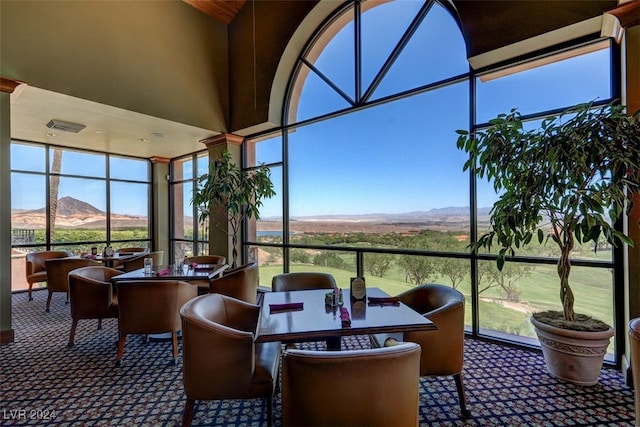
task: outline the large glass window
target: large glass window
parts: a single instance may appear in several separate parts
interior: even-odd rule
[[[206,151],[173,160],[171,164],[170,184],[172,216],[171,247],[171,262],[180,262],[185,256],[204,255],[209,254],[209,226],[208,221],[199,221],[196,207],[191,202],[196,188],[198,177],[208,172],[209,160]]]
[[[555,272],[558,254],[551,245],[530,245],[498,272],[494,253],[471,254],[466,246],[487,228],[490,210],[497,198],[491,181],[476,181],[461,168],[467,157],[456,148],[456,129],[476,129],[498,114],[518,108],[533,128],[546,116],[585,101],[609,102],[616,94],[609,42],[596,40],[535,57],[476,75],[469,69],[463,37],[452,13],[436,1],[351,2],[343,5],[312,38],[300,58],[289,89],[281,137],[258,135],[246,139],[245,152],[247,168],[263,162],[271,166],[278,197],[265,203],[262,217],[245,238],[246,248],[261,264],[261,285],[269,285],[271,276],[283,271],[320,270],[332,273],[341,287],[347,287],[354,274],[365,276],[368,284],[394,294],[421,283],[440,282],[460,290],[467,298],[466,319],[468,330],[476,334],[531,343],[536,341],[528,319],[533,311],[559,307],[559,280]],[[611,248],[577,247],[573,253],[577,310],[594,314],[613,325],[614,265]]]
[[[149,160],[139,159],[20,141],[11,141],[11,182],[12,186],[11,209],[12,244],[14,255],[12,262],[23,262],[25,252],[41,250],[66,250],[76,255],[89,251],[94,246],[101,250],[109,244],[115,249],[124,246],[151,247],[150,228],[150,202],[151,180]],[[25,289],[27,284],[21,278],[18,284],[14,275],[12,289]],[[23,271],[25,266],[14,265],[15,271]]]

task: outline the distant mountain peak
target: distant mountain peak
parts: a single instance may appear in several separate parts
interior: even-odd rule
[[[104,212],[96,208],[92,205],[88,203],[74,198],[69,196],[66,196],[59,199],[57,209],[57,214],[62,215],[75,215],[79,214],[86,215],[97,215],[104,214]]]

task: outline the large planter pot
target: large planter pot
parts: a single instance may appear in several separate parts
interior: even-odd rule
[[[611,338],[614,334],[613,329],[598,332],[576,331],[558,328],[538,321],[532,317],[531,321],[538,336],[549,373],[556,378],[582,386],[589,386],[597,384],[604,357]]]

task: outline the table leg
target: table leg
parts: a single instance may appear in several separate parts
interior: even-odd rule
[[[339,336],[333,336],[335,337],[330,337],[326,339],[327,350],[330,351],[340,351],[341,349],[341,337]]]

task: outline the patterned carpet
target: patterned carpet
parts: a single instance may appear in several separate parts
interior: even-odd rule
[[[117,321],[107,319],[102,330],[96,330],[97,321],[80,321],[75,341],[77,345],[71,349],[66,346],[71,323],[69,308],[60,294],[54,294],[50,313],[44,313],[46,291],[34,292],[34,301],[28,303],[26,292],[13,295],[13,320],[16,342],[0,347],[0,425],[116,426],[171,426],[180,424],[184,402],[180,364],[171,364],[171,347],[169,342],[145,342],[139,337],[133,337],[126,343],[124,367],[116,368]],[[621,373],[612,369],[604,369],[598,386],[584,388],[557,381],[546,374],[541,353],[507,347],[467,338],[465,353],[465,382],[468,404],[474,418],[464,421],[460,419],[454,381],[450,378],[421,378],[420,426],[632,426],[634,419],[633,392],[625,385]],[[266,414],[262,400],[203,402],[197,404],[192,425],[225,426],[266,426]],[[367,337],[356,337],[343,341],[349,349],[368,345]],[[280,394],[274,401],[275,425],[280,425]],[[325,344],[306,344],[306,346],[322,348]]]

